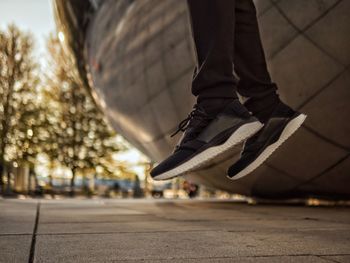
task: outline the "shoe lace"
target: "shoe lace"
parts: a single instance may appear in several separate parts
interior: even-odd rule
[[[180,132],[185,132],[188,128],[192,126],[191,123],[193,123],[193,120],[197,120],[200,121],[194,125],[197,125],[199,129],[200,128],[204,127],[209,123],[207,122],[215,118],[215,116],[212,116],[206,113],[204,109],[199,105],[195,104],[192,111],[191,111],[185,119],[180,122],[177,129],[171,136],[172,137],[179,133]]]

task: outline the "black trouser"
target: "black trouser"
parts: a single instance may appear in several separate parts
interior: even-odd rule
[[[195,72],[192,85],[192,91],[193,95],[198,96],[199,101],[206,98],[237,98],[236,91],[244,97],[248,97],[255,98],[263,103],[268,103],[277,99],[276,86],[271,80],[267,67],[264,53],[260,37],[255,7],[252,0],[188,0],[193,35],[196,48],[198,63]],[[233,70],[239,76],[239,82],[234,75]],[[256,105],[260,107],[264,105]]]

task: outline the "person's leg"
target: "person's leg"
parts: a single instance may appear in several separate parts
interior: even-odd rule
[[[235,0],[188,0],[193,34],[198,60],[198,67],[192,83],[192,92],[197,98],[197,104],[187,118],[180,123],[178,129],[174,135],[180,131],[184,132],[172,155],[167,158],[151,171],[151,176],[157,180],[169,179],[200,167],[208,161],[219,156],[239,143],[255,134],[263,125],[248,112],[246,108],[239,102],[236,92],[237,81],[234,76],[233,69],[235,9]]]
[[[280,101],[276,91],[277,89],[276,84],[272,82],[266,64],[264,52],[260,38],[257,18],[254,4],[252,0],[236,0],[236,21],[235,40],[234,44],[235,50],[234,56],[235,70],[240,78],[237,90],[242,95],[249,98],[245,105],[250,112],[262,122],[264,123],[264,127],[255,135],[246,141],[239,160],[232,165],[228,170],[228,176],[232,179],[239,179],[249,174],[258,167],[287,139],[300,127],[305,120],[306,116],[295,111]]]
[[[272,82],[270,75],[268,71],[264,52],[260,36],[258,23],[255,6],[252,0],[236,0],[235,11],[236,18],[235,23],[234,52],[234,67],[235,71],[240,78],[237,90],[242,96],[250,98],[248,103],[246,104],[252,112],[264,121],[266,120],[276,104],[279,102],[278,96],[276,92],[277,88],[276,84]]]
[[[192,92],[194,96],[197,96],[197,100],[200,102],[206,99],[237,99],[236,90],[237,80],[234,76],[233,71],[233,62],[234,46],[231,44],[234,42],[235,6],[235,0],[188,0],[193,37],[196,51],[198,63],[194,76],[192,84]]]

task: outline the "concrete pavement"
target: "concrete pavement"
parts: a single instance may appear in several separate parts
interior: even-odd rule
[[[0,262],[153,262],[326,262],[350,262],[350,209],[346,207],[313,207],[270,205],[260,205],[256,206],[228,201],[155,200],[108,200],[104,199],[88,200],[0,200]]]

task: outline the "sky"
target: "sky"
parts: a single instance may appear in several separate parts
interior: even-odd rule
[[[30,31],[33,33],[36,40],[36,54],[40,55],[45,54],[46,45],[45,43],[49,33],[55,30],[55,24],[54,20],[51,0],[0,0],[0,28],[3,29],[10,23],[14,23],[23,30]]]

